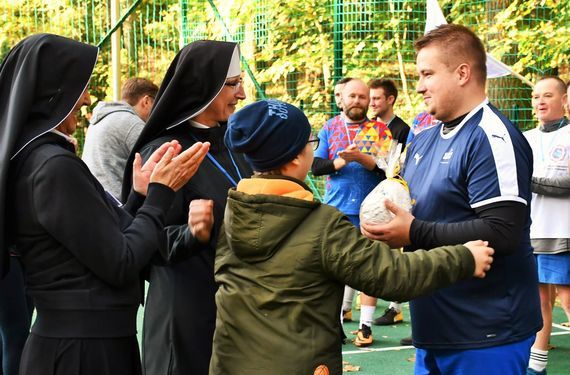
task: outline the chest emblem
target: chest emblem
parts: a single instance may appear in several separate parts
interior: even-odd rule
[[[419,162],[423,156],[424,155],[420,155],[417,153],[414,155],[415,165],[418,165]]]
[[[444,153],[444,154],[442,158],[443,161],[449,161],[451,158],[453,154],[453,149],[449,150],[448,152]]]

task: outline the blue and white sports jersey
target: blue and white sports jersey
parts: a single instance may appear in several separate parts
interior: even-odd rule
[[[443,134],[441,125],[424,131],[417,135],[408,152],[403,176],[408,182],[412,198],[417,202],[412,211],[415,217],[422,220],[443,223],[452,223],[477,219],[475,208],[502,201],[515,201],[529,206],[531,197],[530,186],[532,171],[532,152],[527,142],[518,129],[495,108],[486,101],[467,115],[463,121],[448,134]],[[538,296],[536,269],[529,238],[530,218],[529,214],[521,238],[512,239],[512,246],[516,248],[510,256],[496,256],[491,270],[484,279],[471,279],[440,290],[429,296],[416,299],[411,303],[414,343],[421,348],[476,348],[493,346],[523,340],[536,332],[542,326]]]

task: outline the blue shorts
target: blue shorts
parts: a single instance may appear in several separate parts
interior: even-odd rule
[[[535,335],[524,340],[514,343],[487,348],[458,350],[434,349],[416,349],[415,375],[434,374],[477,375],[483,374],[488,375],[496,375],[525,374],[528,366],[530,354],[530,349],[535,339]]]
[[[540,283],[563,285],[570,285],[570,251],[558,254],[537,254],[536,256],[538,272],[538,278]]]

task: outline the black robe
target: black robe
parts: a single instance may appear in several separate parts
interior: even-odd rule
[[[176,194],[175,200],[167,216],[169,251],[160,258],[155,257],[150,268],[150,283],[146,302],[143,335],[143,369],[145,374],[207,374],[212,350],[212,343],[216,316],[214,270],[215,247],[223,217],[229,187],[234,186],[230,181],[210,160],[206,158],[190,181]],[[157,146],[170,139],[177,139],[185,149],[191,146],[196,139],[202,142],[207,141],[211,143],[210,153],[232,177],[235,181],[239,181],[239,176],[223,142],[226,125],[208,129],[197,129],[185,123],[170,130],[164,135],[151,143],[142,150],[143,158],[147,158]],[[214,223],[210,242],[205,246],[194,239],[188,228],[188,208],[191,201],[197,199],[210,199],[214,201]],[[242,177],[250,177],[251,169],[241,154],[232,154]]]
[[[216,315],[214,297],[216,290],[213,273],[216,238],[221,224],[228,190],[233,185],[207,157],[193,177],[177,194],[167,217],[169,251],[150,265],[150,286],[146,303],[143,336],[143,372],[149,375],[167,374],[188,375],[208,375]],[[233,53],[238,47],[236,43],[215,41],[196,41],[184,47],[173,60],[163,80],[150,116],[133,150],[132,160],[136,151],[141,151],[144,159],[163,142],[177,139],[185,149],[196,141],[191,135],[199,140],[212,142],[210,153],[237,182],[239,178],[222,139],[227,125],[208,129],[198,129],[191,126],[187,120],[193,118],[211,103],[223,89],[228,74]],[[190,201],[195,199],[212,199],[214,203],[214,225],[209,245],[202,245],[196,241],[188,228],[188,213]],[[242,177],[249,177],[252,171],[241,155],[233,155]],[[123,200],[131,190],[131,162],[128,162],[124,177]]]
[[[136,336],[136,316],[141,297],[139,273],[158,249],[165,246],[164,224],[167,210],[175,196],[172,190],[160,184],[150,184],[147,197],[135,217],[117,206],[75,152],[73,146],[62,136],[49,132],[71,114],[86,88],[97,57],[98,48],[53,35],[43,34],[27,38],[10,52],[0,71],[0,129],[2,148],[1,192],[7,192],[0,202],[0,211],[11,219],[1,222],[10,243],[20,255],[24,267],[26,287],[37,309],[37,316],[22,356],[20,374],[74,375],[97,374],[140,374],[141,369]],[[138,207],[143,199],[134,194],[132,202]]]

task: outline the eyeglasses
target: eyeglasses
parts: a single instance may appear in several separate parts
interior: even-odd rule
[[[320,139],[319,138],[309,139],[308,143],[312,143],[312,147],[314,151],[318,149],[320,143]]]
[[[243,83],[243,79],[241,77],[238,81],[230,82],[225,82],[224,85],[233,88],[233,92],[235,93],[239,91],[240,87],[242,87]]]

